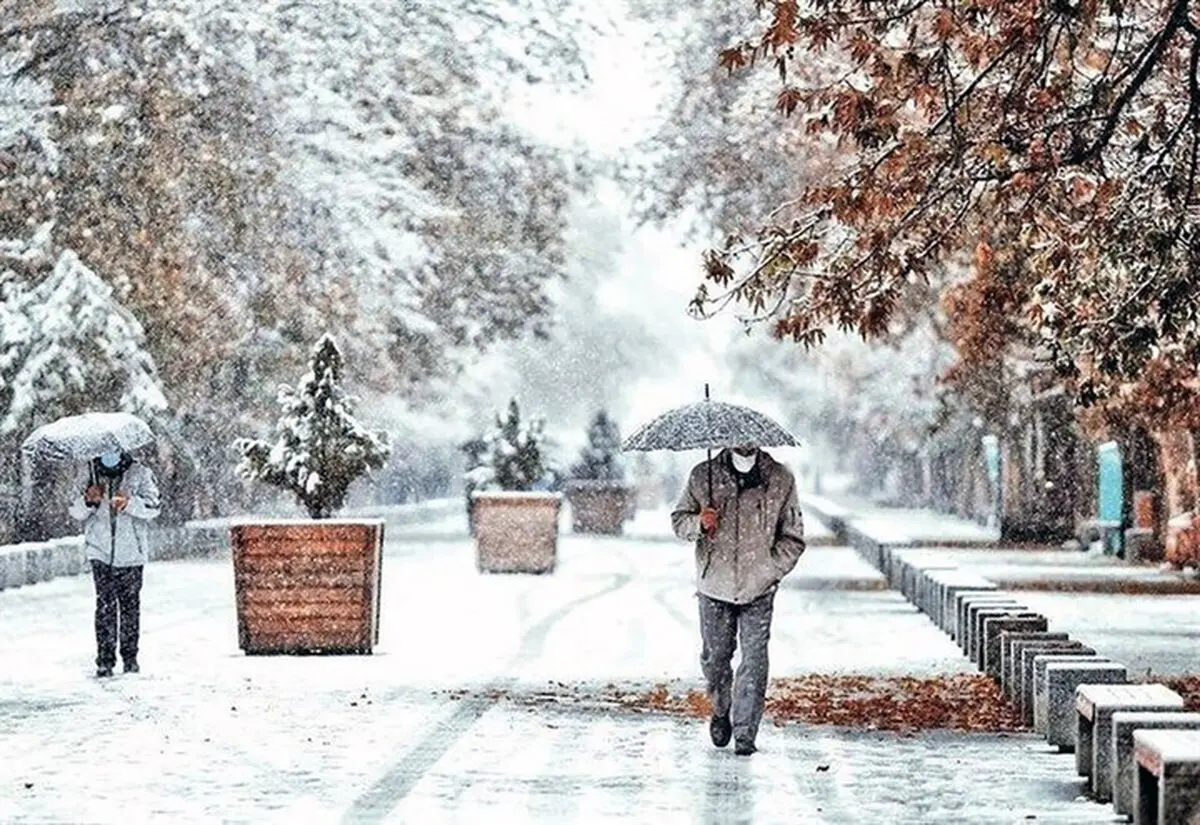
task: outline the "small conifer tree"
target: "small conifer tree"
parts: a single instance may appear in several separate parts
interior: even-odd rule
[[[621,446],[621,438],[618,426],[608,415],[606,411],[600,410],[593,419],[588,429],[588,442],[581,452],[579,461],[572,469],[572,477],[576,479],[598,481],[619,482],[624,480],[625,472],[620,456]]]
[[[526,423],[522,421],[518,403],[515,398],[510,400],[506,416],[502,418],[498,415],[489,442],[490,486],[506,491],[530,491],[547,482],[549,475],[544,456],[544,422],[537,417]]]
[[[278,398],[282,413],[277,425],[277,438],[273,444],[258,440],[239,439],[235,446],[243,456],[237,468],[240,475],[291,491],[313,519],[328,518],[343,506],[348,488],[360,476],[384,465],[391,451],[386,433],[369,431],[353,416],[353,401],[341,388],[342,356],[333,338],[326,333],[315,346],[310,370],[296,387],[282,386]]]

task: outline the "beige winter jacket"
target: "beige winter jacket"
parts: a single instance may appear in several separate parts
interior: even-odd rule
[[[784,576],[792,570],[805,549],[802,515],[798,504],[794,478],[790,471],[763,451],[759,451],[757,468],[763,479],[762,485],[738,491],[728,451],[723,451],[712,459],[712,507],[718,511],[718,525],[713,537],[701,536],[698,512],[709,503],[708,462],[702,462],[692,470],[688,483],[672,516],[673,530],[680,539],[695,542],[698,592],[715,599],[738,604],[748,603],[772,590]]]

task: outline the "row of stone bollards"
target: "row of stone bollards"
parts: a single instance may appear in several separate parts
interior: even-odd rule
[[[1194,825],[1200,821],[1200,713],[1184,713],[1182,696],[1162,684],[1129,684],[1128,668],[1081,641],[1051,630],[1047,618],[1026,606],[1016,594],[1000,591],[995,583],[948,560],[944,551],[918,547],[905,535],[864,530],[851,522],[840,525],[846,538],[895,588],[954,640],[973,664],[993,679],[1027,725],[1062,752],[1074,753],[1076,774],[1086,778],[1091,796],[1099,802],[1112,802],[1116,812],[1140,825]]]

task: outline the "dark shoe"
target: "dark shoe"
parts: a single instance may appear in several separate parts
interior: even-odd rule
[[[140,670],[138,663],[136,659],[129,659],[124,662],[124,673],[138,673]]]
[[[97,678],[105,678],[113,676],[113,668],[110,666],[102,666],[97,668],[96,675]]]
[[[710,721],[710,736],[713,743],[716,747],[725,747],[730,741],[732,734],[732,727],[728,715],[724,716],[713,716]]]
[[[747,740],[738,740],[735,744],[735,754],[741,756],[748,756],[754,754],[756,751],[756,747],[753,741]]]

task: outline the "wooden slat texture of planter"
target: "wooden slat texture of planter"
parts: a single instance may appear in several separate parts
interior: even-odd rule
[[[234,524],[231,528],[240,648],[248,654],[371,653],[379,635],[379,596],[384,525],[383,520],[267,521]]]
[[[473,494],[478,569],[483,572],[509,572],[542,573],[552,572],[555,566],[558,528],[558,516],[561,505],[561,496],[554,493],[477,492]]]
[[[588,533],[618,535],[622,533],[624,522],[628,516],[629,502],[633,495],[632,490],[620,485],[606,482],[568,481],[566,488],[566,497],[571,506],[573,531],[577,533]]]

